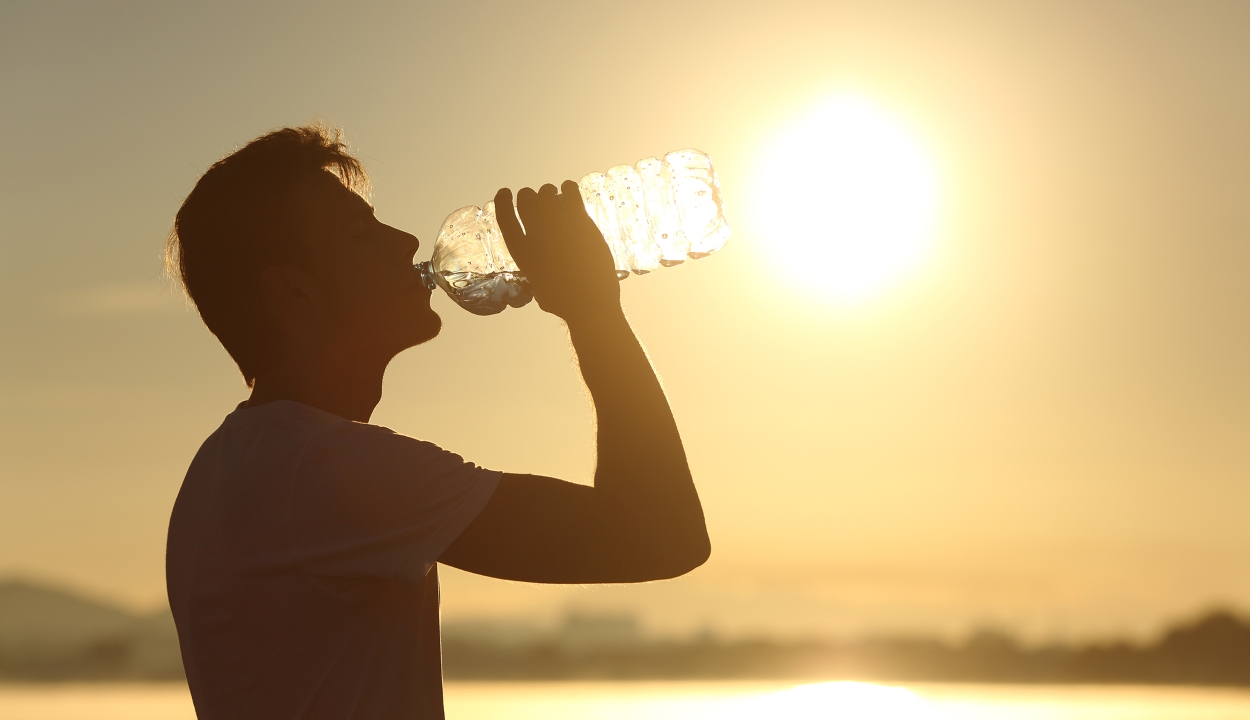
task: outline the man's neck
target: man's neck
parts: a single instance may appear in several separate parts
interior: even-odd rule
[[[296,364],[287,364],[266,375],[257,377],[246,406],[251,407],[279,400],[290,400],[302,403],[357,422],[367,422],[381,397],[382,384],[386,363],[307,362]]]

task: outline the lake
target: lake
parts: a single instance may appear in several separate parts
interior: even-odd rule
[[[752,718],[875,720],[1250,720],[1250,690],[1143,686],[1095,686],[922,684],[892,685],[853,682],[805,683],[721,682],[450,683],[445,694],[448,720],[732,720]],[[185,684],[118,684],[0,685],[0,720],[193,720],[194,714]]]

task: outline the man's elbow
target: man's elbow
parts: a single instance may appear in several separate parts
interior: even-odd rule
[[[690,572],[702,565],[710,558],[711,550],[710,539],[704,530],[693,537],[683,538],[669,545],[666,552],[656,559],[653,570],[655,575],[652,579],[658,580],[675,578]]]
[[[682,574],[692,571],[707,562],[710,557],[711,551],[710,539],[706,532],[701,533],[699,538],[692,546],[688,552],[686,559],[687,561],[687,566],[682,572]]]

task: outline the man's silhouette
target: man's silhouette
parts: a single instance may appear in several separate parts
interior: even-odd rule
[[[417,238],[380,222],[360,193],[366,176],[335,133],[317,126],[275,130],[210,167],[179,210],[169,246],[171,264],[205,321],[240,367],[252,393],[203,444],[189,468],[170,519],[166,579],[191,691],[200,720],[312,718],[442,718],[437,562],[497,578],[546,583],[638,582],[678,576],[704,563],[710,552],[702,511],[666,398],[621,309],[612,259],[572,182],[517,193],[519,218],[502,211],[499,220],[506,242],[542,309],[564,320],[597,416],[597,462],[593,488],[552,478],[487,471],[437,447],[367,423],[381,395],[384,370],[396,353],[436,337],[441,323],[412,264]],[[503,188],[496,197],[496,208],[512,208],[511,192]]]

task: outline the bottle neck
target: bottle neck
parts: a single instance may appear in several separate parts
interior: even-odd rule
[[[413,267],[418,273],[423,284],[427,289],[432,291],[437,288],[437,284],[435,280],[430,261],[415,263]]]

